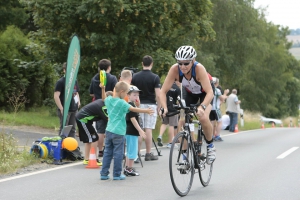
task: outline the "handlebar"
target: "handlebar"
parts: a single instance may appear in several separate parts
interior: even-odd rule
[[[197,109],[200,104],[201,103],[194,104],[190,104],[190,106],[188,107],[184,105],[180,97],[178,95],[177,99],[179,103],[179,105],[173,105],[173,108],[177,110],[174,112],[169,112],[165,115],[168,117],[170,117],[180,113],[180,111],[182,108],[185,112],[185,114],[193,113],[196,112],[197,114]],[[162,109],[162,115],[164,112],[162,107]]]

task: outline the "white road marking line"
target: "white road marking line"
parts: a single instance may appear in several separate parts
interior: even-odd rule
[[[233,133],[231,134],[222,135],[220,136],[225,137],[235,135],[239,133]]]
[[[63,166],[57,167],[52,168],[39,171],[25,174],[21,175],[18,175],[11,177],[3,179],[0,179],[0,183],[3,182],[7,181],[21,178],[30,176],[43,173],[47,172],[61,169],[70,167],[78,165],[83,165],[82,162],[78,162],[78,163],[71,164],[67,164]]]
[[[294,147],[290,149],[278,156],[277,159],[283,159],[284,158],[299,148],[300,147]]]
[[[1,179],[0,178],[0,183],[3,182],[9,181],[12,180],[21,178],[30,176],[34,175],[48,172],[61,169],[70,167],[79,165],[83,165],[81,161],[80,162],[71,164],[67,164],[62,166],[52,168],[39,171],[35,172],[33,172],[21,175],[16,175],[12,177]],[[146,149],[142,149],[139,151],[146,151]],[[156,148],[152,148],[153,150]]]

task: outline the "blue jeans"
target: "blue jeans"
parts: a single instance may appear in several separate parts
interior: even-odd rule
[[[112,133],[113,132],[106,131],[105,134],[106,134],[105,143],[105,148],[102,161],[103,163],[100,173],[103,176],[107,176],[109,173],[110,166],[112,158],[114,158],[113,178],[114,177],[118,177],[121,175],[122,169],[122,165],[124,150],[124,137],[125,136]]]
[[[238,113],[229,112],[231,113],[229,113],[230,121],[229,130],[230,132],[234,132],[235,128],[236,124],[237,126],[238,120]]]

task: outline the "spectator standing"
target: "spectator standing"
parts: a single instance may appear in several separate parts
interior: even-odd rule
[[[57,116],[59,117],[60,123],[59,135],[61,134],[63,123],[63,110],[65,94],[65,84],[66,80],[65,76],[67,64],[68,63],[64,63],[62,69],[63,67],[64,76],[59,79],[56,83],[55,85],[54,98],[57,108]],[[73,94],[73,98],[71,98],[71,100],[68,115],[66,121],[66,125],[72,125],[72,129],[71,129],[69,134],[68,137],[71,137],[75,138],[76,126],[76,120],[75,116],[80,105],[79,88],[78,83],[76,80],[74,87]]]
[[[142,126],[145,131],[146,135],[145,144],[146,142],[146,148],[145,161],[158,160],[158,157],[151,152],[152,142],[152,131],[155,127],[157,118],[158,108],[160,108],[159,102],[160,84],[160,80],[159,76],[151,71],[153,64],[153,60],[151,56],[147,55],[143,57],[142,64],[143,70],[133,75],[132,84],[136,86],[144,92],[140,96],[140,101],[141,103],[140,108],[151,108],[156,112],[152,115],[141,114]],[[139,151],[141,146],[143,138],[139,137]]]
[[[98,73],[92,78],[89,90],[90,94],[95,100],[100,99],[102,99],[102,91],[100,85],[100,75],[99,77],[100,70],[104,70],[106,73],[106,80],[107,80],[105,88],[105,92],[109,91],[113,91],[116,84],[118,82],[116,76],[110,74],[111,70],[111,63],[112,62],[107,59],[103,59],[99,61],[98,66]],[[103,146],[105,134],[105,130],[107,125],[107,121],[100,119],[100,120],[96,122],[96,126],[97,132],[99,136],[98,144],[99,152],[98,156],[103,158]]]
[[[139,176],[139,173],[135,171],[133,167],[134,159],[136,158],[138,150],[138,136],[140,136],[144,139],[146,137],[145,133],[141,127],[140,128],[139,119],[139,113],[134,112],[130,111],[126,116],[126,123],[127,127],[126,132],[126,147],[127,151],[126,158],[126,166],[124,170],[124,174],[127,176]],[[132,107],[136,107],[135,103],[139,98],[139,93],[142,93],[141,89],[140,91],[136,86],[131,86],[128,93],[128,102]]]
[[[160,128],[160,132],[158,138],[157,137],[158,146],[163,146],[162,139],[163,134],[165,131],[168,125],[169,125],[168,129],[168,133],[169,135],[167,147],[170,148],[175,134],[175,127],[177,127],[178,123],[178,115],[173,115],[175,116],[167,117],[167,116],[163,118],[163,120],[162,124]],[[179,96],[180,97],[181,96],[181,92],[179,87],[177,86],[176,82],[174,82],[171,89],[168,91],[166,95],[167,103],[168,110],[170,113],[178,111],[176,110],[178,109],[174,109],[173,105],[175,105],[177,101],[177,97]]]
[[[124,70],[121,72],[120,81],[124,81],[125,82],[131,86],[132,86],[131,84],[132,78],[132,74],[133,72],[129,70]],[[135,103],[134,101],[136,107],[140,107],[140,100],[138,95],[137,98],[135,99]],[[129,96],[125,96],[124,100],[127,102],[130,102],[128,101]]]
[[[103,156],[103,164],[102,168],[100,172],[101,176],[100,179],[105,180],[109,179],[109,172],[111,161],[114,157],[113,180],[124,180],[125,176],[121,174],[122,172],[122,163],[124,152],[124,136],[126,132],[126,115],[129,111],[136,112],[144,113],[153,114],[154,111],[150,108],[146,109],[142,109],[133,107],[124,100],[125,95],[126,97],[129,90],[129,85],[122,81],[116,84],[115,88],[115,92],[112,96],[108,96],[105,100],[105,104],[107,108],[108,116],[109,119],[108,122],[105,134],[106,134],[105,147],[106,145]]]
[[[234,133],[235,127],[236,126],[238,122],[239,104],[242,102],[238,99],[237,94],[237,90],[235,89],[233,89],[231,94],[228,97],[226,103],[227,101],[227,107],[226,111],[228,111],[230,119],[229,131]]]
[[[221,90],[218,88],[219,84],[219,79],[215,77],[213,77],[213,83],[215,87],[214,93],[214,97],[213,102],[212,109],[209,116],[213,126],[214,140],[215,141],[222,141],[224,140],[220,137],[220,133],[222,126],[222,122],[221,117],[222,119],[222,114],[220,108],[220,106],[221,102],[225,101],[229,92],[228,88],[224,91],[224,95],[222,95]]]

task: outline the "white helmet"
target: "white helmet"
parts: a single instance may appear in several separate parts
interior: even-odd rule
[[[175,56],[176,60],[190,60],[194,59],[197,55],[196,51],[195,50],[192,46],[182,46],[176,51]]]

